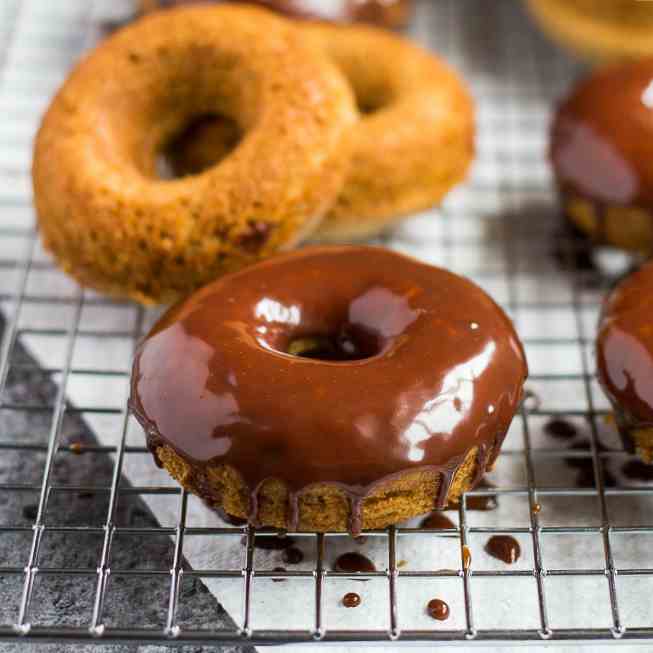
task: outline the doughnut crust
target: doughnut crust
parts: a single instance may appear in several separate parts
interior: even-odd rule
[[[543,30],[553,39],[564,47],[581,56],[593,60],[605,60],[625,58],[637,58],[653,54],[653,5],[649,2],[638,0],[526,0],[529,10]]]
[[[462,81],[443,61],[407,40],[383,30],[362,26],[339,26],[308,22],[302,29],[319,49],[327,53],[349,81],[358,100],[360,119],[350,131],[347,145],[352,161],[347,178],[336,202],[318,228],[316,238],[325,241],[342,241],[362,239],[378,233],[409,214],[437,205],[451,188],[465,177],[474,152],[473,102]],[[180,147],[178,159],[187,158],[186,149],[197,151],[198,146],[190,142]],[[217,139],[207,128],[202,135],[207,144]],[[214,160],[205,146],[206,166]],[[217,133],[223,128],[217,120],[214,128]]]
[[[218,276],[294,245],[311,231],[331,205],[341,185],[349,161],[342,141],[356,117],[351,92],[340,74],[290,23],[262,9],[236,5],[196,6],[154,13],[114,34],[77,65],[49,107],[36,138],[33,167],[34,194],[42,238],[61,266],[82,284],[147,303],[171,301]],[[237,124],[243,136],[236,148],[216,165],[198,175],[164,181],[155,174],[159,151],[197,116],[223,115]]]

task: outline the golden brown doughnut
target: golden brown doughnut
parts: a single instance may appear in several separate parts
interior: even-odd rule
[[[340,74],[325,58],[318,55],[291,23],[262,9],[235,5],[197,6],[155,13],[115,33],[78,64],[49,107],[36,139],[33,168],[34,193],[42,238],[63,268],[84,285],[145,302],[165,302],[188,292],[220,274],[238,268],[290,246],[312,231],[339,191],[348,161],[342,138],[356,119],[350,90]],[[194,119],[207,114],[218,114],[235,121],[244,135],[235,149],[217,165],[194,177],[162,181],[155,173],[158,152]]]
[[[351,131],[349,141],[352,163],[346,182],[335,204],[318,228],[317,237],[327,241],[359,239],[378,233],[402,217],[437,204],[451,188],[465,177],[474,149],[473,103],[461,79],[438,58],[405,39],[382,30],[363,26],[337,26],[315,23],[305,25],[302,30],[321,48],[326,51],[350,82],[358,100],[361,118]],[[186,145],[181,142],[177,157],[184,160],[186,148],[198,150],[198,145],[189,140]],[[207,157],[204,166],[214,161],[207,146],[200,148]],[[216,141],[207,126],[204,137]],[[218,131],[223,128],[217,121],[214,128]]]
[[[653,54],[653,3],[647,0],[526,0],[531,13],[545,32],[564,47],[586,58],[602,60],[624,58],[637,58]]]

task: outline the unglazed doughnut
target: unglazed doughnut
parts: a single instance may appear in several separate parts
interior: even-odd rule
[[[597,343],[597,366],[599,380],[614,408],[618,426],[626,447],[635,452],[646,462],[653,464],[653,263],[647,263],[620,283],[609,295],[604,306]]]
[[[34,193],[42,238],[61,266],[83,284],[111,293],[147,302],[164,302],[188,292],[223,272],[232,271],[294,244],[312,230],[339,192],[348,162],[343,138],[356,117],[350,90],[339,72],[313,49],[290,23],[262,9],[235,5],[197,6],[154,13],[110,36],[75,68],[49,107],[36,139],[33,168]],[[158,179],[155,171],[158,152],[194,118],[209,114],[221,115],[235,121],[244,135],[235,149],[217,165],[194,177],[171,180]]]
[[[530,11],[545,32],[566,48],[586,58],[597,59],[637,58],[653,55],[653,4],[646,0],[526,0]]]
[[[473,103],[461,79],[438,58],[399,36],[377,29],[361,26],[336,26],[314,23],[303,27],[304,32],[328,54],[345,75],[354,89],[361,113],[361,119],[350,132],[349,146],[353,160],[345,184],[335,204],[318,228],[317,237],[326,241],[360,239],[377,233],[401,218],[439,203],[448,191],[465,177],[474,152]],[[213,161],[208,148],[204,147],[207,165]],[[180,143],[179,159],[185,157],[184,146]],[[204,137],[215,141],[207,126]],[[189,142],[187,147],[197,149],[197,145]],[[216,130],[223,129],[217,121]]]
[[[550,154],[564,213],[571,222],[597,242],[647,254],[653,253],[653,57],[639,61],[614,64],[597,71],[576,85],[558,109],[552,127]]]
[[[220,279],[197,292],[164,315],[137,351],[133,370],[130,406],[147,433],[149,445],[157,460],[178,482],[210,503],[254,524],[281,528],[324,531],[382,527],[443,506],[474,485],[494,461],[521,398],[527,370],[523,349],[506,314],[479,288],[464,278],[384,249],[368,247],[316,247],[282,255]]]

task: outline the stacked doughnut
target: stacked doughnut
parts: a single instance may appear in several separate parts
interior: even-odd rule
[[[198,5],[156,12],[115,33],[79,63],[51,103],[36,138],[33,167],[34,195],[43,241],[62,267],[82,284],[147,303],[169,302],[220,276],[292,247],[312,235],[332,241],[373,235],[401,217],[437,204],[451,187],[463,179],[473,154],[473,105],[463,83],[442,61],[400,37],[372,28],[296,24],[262,9],[243,5]],[[169,158],[190,173],[170,179],[161,174],[161,154],[177,143],[176,155]]]

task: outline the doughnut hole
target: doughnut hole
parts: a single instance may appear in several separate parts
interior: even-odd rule
[[[378,337],[367,331],[350,324],[344,324],[335,332],[324,334],[309,334],[291,338],[287,346],[286,353],[291,355],[319,360],[340,361],[363,360],[374,356],[380,353],[382,347]]]
[[[194,116],[186,125],[165,144],[159,153],[157,160],[157,175],[162,179],[170,179],[199,174],[222,161],[237,147],[243,136],[243,132],[240,126],[233,120],[225,116],[212,114]]]
[[[370,359],[385,353],[402,342],[407,332],[418,317],[419,311],[412,307],[409,296],[411,291],[403,292],[380,286],[373,286],[354,293],[344,301],[328,289],[323,289],[321,293],[324,304],[316,306],[307,307],[301,300],[297,303],[284,302],[264,296],[255,304],[255,321],[252,327],[254,338],[263,348],[280,353],[311,359],[340,362]]]

